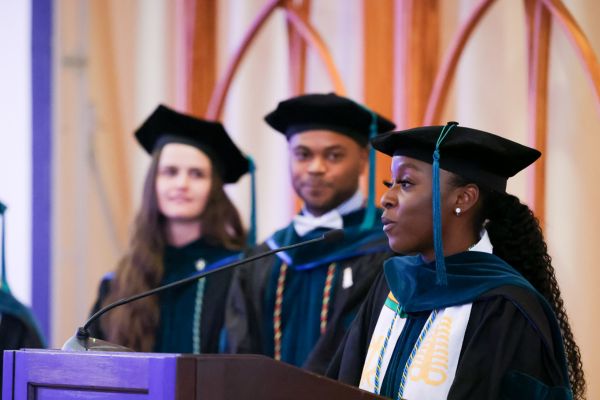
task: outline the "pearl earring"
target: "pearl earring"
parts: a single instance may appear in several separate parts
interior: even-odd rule
[[[462,214],[462,209],[460,207],[456,207],[458,208],[455,208],[454,212],[456,216],[460,216],[461,212]]]

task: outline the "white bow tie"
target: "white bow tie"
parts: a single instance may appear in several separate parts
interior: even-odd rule
[[[319,217],[315,217],[311,215],[304,215],[300,214],[295,216],[293,219],[294,228],[297,234],[302,237],[309,232],[317,228],[338,229],[343,229],[343,218],[337,210],[333,210]]]

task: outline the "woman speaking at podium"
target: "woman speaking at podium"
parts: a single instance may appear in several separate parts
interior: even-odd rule
[[[381,200],[383,229],[393,250],[404,255],[390,258],[339,349],[328,372],[329,376],[394,399],[584,399],[585,384],[579,349],[573,337],[542,231],[531,210],[514,196],[506,193],[507,180],[539,158],[541,152],[489,133],[464,127],[452,122],[444,126],[424,127],[385,134],[371,141],[374,148],[392,157],[392,180]]]
[[[200,271],[206,271],[236,260],[246,243],[246,235],[236,209],[224,191],[223,184],[235,182],[251,169],[251,161],[244,156],[232,141],[220,123],[198,119],[172,110],[161,104],[134,133],[141,146],[153,157],[145,181],[141,207],[137,215],[128,251],[119,263],[115,272],[108,275],[101,281],[98,298],[93,311],[112,302],[189,276]],[[214,353],[219,351],[223,341],[224,300],[228,291],[232,272],[224,271],[180,287],[115,308],[101,318],[90,330],[92,335],[139,351],[183,353]]]

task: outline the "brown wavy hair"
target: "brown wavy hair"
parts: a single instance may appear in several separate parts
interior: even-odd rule
[[[474,232],[478,235],[484,224],[493,246],[493,253],[505,261],[522,274],[549,303],[558,321],[565,349],[569,381],[573,391],[574,399],[580,400],[585,399],[586,386],[580,350],[574,338],[556,277],[555,272],[539,222],[530,208],[513,195],[490,190],[477,184],[480,190],[481,206],[477,209],[478,214],[475,219]],[[471,182],[456,176],[451,183],[455,188],[465,186]]]
[[[161,149],[153,153],[152,160],[145,180],[141,207],[136,217],[128,251],[118,264],[115,275],[110,285],[110,291],[103,302],[102,306],[153,288],[160,284],[164,273],[163,254],[167,244],[166,231],[166,218],[160,213],[155,185]],[[155,335],[159,322],[159,305],[157,296],[150,296],[116,308],[103,317],[101,324],[102,330],[109,341],[140,351],[152,351],[155,343]],[[240,250],[245,246],[246,234],[237,210],[223,189],[223,182],[213,165],[212,182],[208,200],[201,217],[202,237],[210,243],[234,250]]]

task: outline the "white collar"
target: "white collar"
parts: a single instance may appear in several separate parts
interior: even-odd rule
[[[307,233],[317,228],[338,229],[343,229],[343,220],[342,216],[346,215],[363,207],[364,200],[364,196],[359,189],[354,195],[339,206],[332,210],[318,217],[313,215],[304,207],[301,214],[295,216],[293,220],[294,229],[299,236],[303,236]]]
[[[493,252],[493,247],[486,229],[484,227],[480,233],[481,237],[479,241],[468,250],[471,251],[476,251],[488,253],[492,254]]]
[[[354,193],[354,195],[344,202],[337,207],[322,215],[321,217],[324,217],[329,214],[336,212],[342,216],[349,214],[363,207],[364,203],[364,195],[360,189]],[[302,209],[302,215],[308,217],[317,218],[307,210],[305,206]]]

